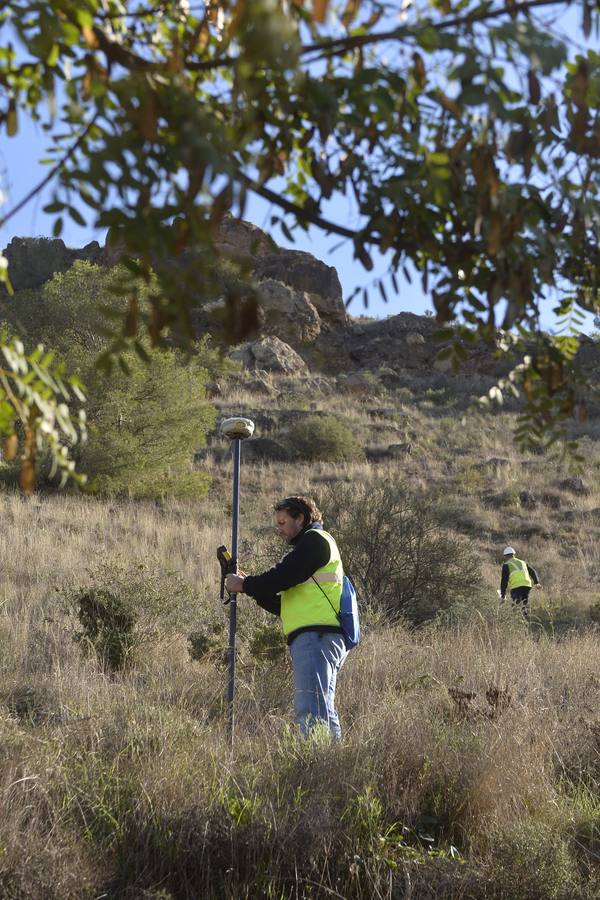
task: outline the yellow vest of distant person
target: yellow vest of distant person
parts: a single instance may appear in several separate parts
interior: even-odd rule
[[[520,587],[532,587],[532,581],[529,575],[526,562],[516,558],[513,558],[507,562],[509,569],[509,577],[508,586],[510,590]]]
[[[329,543],[331,553],[330,560],[326,565],[318,569],[311,578],[281,593],[281,616],[284,634],[288,635],[299,628],[316,625],[340,626],[336,613],[339,615],[343,576],[343,569],[340,554],[335,541],[330,534],[319,529],[318,533]]]

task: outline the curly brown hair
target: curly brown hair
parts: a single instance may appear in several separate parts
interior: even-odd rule
[[[274,511],[287,511],[294,519],[301,515],[303,516],[303,522],[305,527],[316,522],[322,523],[322,515],[315,502],[312,498],[304,496],[293,496],[285,498],[274,505]]]

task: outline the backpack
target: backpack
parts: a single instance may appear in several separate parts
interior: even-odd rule
[[[352,582],[348,576],[344,575],[341,595],[339,619],[347,649],[349,650],[358,645],[360,638],[360,627],[357,592]]]
[[[340,601],[340,612],[335,614],[339,622],[343,635],[346,649],[349,650],[357,646],[360,640],[360,628],[357,592],[352,582],[348,576],[343,575],[342,590]],[[311,576],[313,580],[326,598],[335,613],[333,605],[315,578]]]

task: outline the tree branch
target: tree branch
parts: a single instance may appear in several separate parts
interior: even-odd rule
[[[564,0],[525,0],[516,6],[508,0],[504,6],[494,9],[452,18],[436,23],[430,21],[416,26],[404,26],[384,32],[346,37],[303,46],[299,53],[304,56],[318,52],[326,54],[337,54],[353,49],[384,41],[398,41],[417,37],[426,29],[432,27],[437,30],[446,30],[507,15],[512,15],[545,6],[555,6],[564,5]],[[92,30],[100,48],[109,59],[130,70],[152,72],[163,71],[168,62],[153,62],[111,40],[102,29],[97,26]],[[211,71],[221,68],[233,68],[239,60],[231,55],[209,60],[194,62],[186,62],[186,69],[193,72]]]
[[[373,242],[374,238],[357,231],[352,230],[325,219],[319,215],[310,212],[283,197],[252,179],[243,172],[238,172],[236,176],[249,190],[278,206],[286,212],[293,214],[300,221],[307,222],[334,234],[354,240],[358,238],[364,241]]]
[[[74,154],[81,145],[98,118],[99,113],[96,113],[76,141],[67,151],[55,166],[51,170],[45,178],[40,182],[20,201],[0,219],[0,229],[32,199],[52,180],[64,165]]]
[[[544,6],[554,6],[565,5],[564,0],[526,0],[515,5],[509,2],[498,8],[477,13],[471,13],[461,17],[456,17],[435,23],[431,21],[419,26],[402,26],[392,30],[370,34],[357,35],[325,41],[318,44],[306,45],[301,49],[301,55],[306,55],[318,51],[328,51],[336,54],[353,49],[384,41],[402,40],[411,37],[416,37],[426,29],[443,30],[484,21],[506,15],[510,16],[536,8]]]

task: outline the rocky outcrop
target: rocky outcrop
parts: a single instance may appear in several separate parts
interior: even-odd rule
[[[223,220],[220,225],[216,241],[216,250],[225,256],[233,258],[240,258],[253,259],[278,252],[278,248],[275,242],[264,232],[259,228],[251,223],[228,215]]]
[[[261,303],[259,313],[261,329],[263,333],[274,335],[293,345],[313,343],[321,332],[321,319],[307,292],[295,290],[282,282],[266,278],[260,285]]]
[[[343,299],[341,286],[336,270],[304,251],[284,250],[280,249],[277,253],[261,257],[256,262],[254,273],[259,282],[268,280],[281,282],[298,292],[307,294],[311,302],[324,322],[339,325],[345,325],[348,319]]]
[[[14,237],[3,252],[8,261],[11,283],[15,290],[35,289],[51,278],[55,273],[68,271],[76,260],[86,260],[98,264],[102,259],[103,251],[98,242],[94,240],[81,249],[69,249],[61,239]]]
[[[249,292],[236,267],[227,260],[237,260],[260,293],[256,332],[243,331],[246,342],[236,347],[233,353],[253,373],[258,391],[272,395],[274,388],[256,370],[289,374],[291,378],[326,378],[314,391],[318,393],[331,393],[331,381],[335,381],[335,390],[367,396],[384,388],[392,390],[426,384],[434,389],[458,382],[450,359],[437,359],[441,344],[435,339],[438,327],[433,316],[419,316],[405,311],[381,320],[364,320],[346,315],[340,282],[335,269],[304,251],[279,248],[267,233],[250,223],[226,215],[216,235],[215,250],[225,260],[216,282],[208,287],[198,264],[200,251],[191,248],[175,258],[153,260],[158,270],[169,271],[185,285],[186,296],[190,298],[192,323],[198,335],[210,333],[217,339],[225,334],[232,340],[227,298],[247,301]],[[39,287],[55,273],[66,271],[78,259],[110,266],[118,262],[124,247],[109,237],[103,249],[95,241],[80,249],[67,248],[61,239],[14,238],[6,249],[11,280],[16,290]],[[466,355],[457,377],[471,379],[468,392],[476,396],[484,393],[517,362],[482,343],[465,346]],[[600,352],[598,343],[584,337],[577,358],[587,375],[600,371]],[[600,404],[596,410],[591,399],[589,414],[600,414]],[[250,301],[246,309],[255,309]]]

